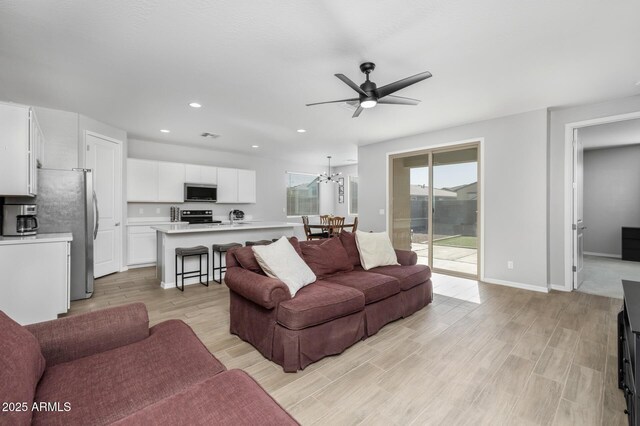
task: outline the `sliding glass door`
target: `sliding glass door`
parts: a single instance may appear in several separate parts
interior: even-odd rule
[[[461,146],[435,150],[426,150],[395,155],[390,158],[390,222],[391,236],[394,246],[399,249],[411,249],[417,253],[419,263],[429,265],[434,271],[477,278],[478,274],[478,247],[479,189],[478,144],[466,144]]]

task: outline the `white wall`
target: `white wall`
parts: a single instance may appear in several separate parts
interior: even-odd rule
[[[536,110],[531,112],[494,119],[359,147],[358,155],[358,171],[360,179],[359,213],[361,228],[381,231],[386,229],[386,215],[379,215],[379,209],[387,210],[387,153],[413,150],[461,141],[471,141],[484,139],[481,150],[481,165],[484,232],[482,236],[484,245],[484,280],[489,281],[511,283],[527,288],[547,290],[547,110]],[[507,269],[507,261],[514,261],[514,270]]]
[[[283,160],[279,161],[260,157],[199,148],[153,142],[134,139],[129,139],[128,157],[134,158],[208,165],[222,167],[251,169],[256,170],[257,187],[255,204],[236,204],[194,203],[173,204],[153,203],[128,203],[128,217],[169,217],[169,210],[171,205],[177,205],[182,208],[207,208],[213,210],[213,214],[217,216],[226,216],[231,209],[240,209],[255,220],[271,220],[300,222],[299,218],[286,218],[286,172],[320,173],[327,170],[321,166],[317,166],[293,163]],[[320,214],[333,213],[334,205],[334,192],[321,185],[320,190]]]
[[[334,209],[333,214],[337,216],[341,216],[346,218],[345,223],[352,223],[355,216],[353,215],[349,215],[348,209],[350,193],[349,192],[349,176],[358,176],[358,168],[357,164],[336,167],[331,170],[335,173],[342,173],[342,177],[344,178],[344,203],[338,203],[338,186],[334,184]]]
[[[622,147],[591,150],[584,152],[584,222],[587,228],[584,232],[584,252],[621,256],[621,226],[640,227],[640,145]]]
[[[640,111],[640,96],[634,96],[605,102],[566,108],[552,109],[550,113],[549,136],[549,273],[549,280],[552,285],[564,287],[571,283],[565,283],[566,273],[572,266],[565,261],[565,236],[567,228],[571,225],[565,222],[565,217],[570,216],[571,212],[565,205],[565,199],[570,196],[570,189],[566,184],[566,179],[572,171],[566,167],[565,148],[565,126],[570,123]]]

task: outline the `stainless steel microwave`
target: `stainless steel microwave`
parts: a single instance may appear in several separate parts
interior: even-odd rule
[[[184,188],[184,202],[216,202],[217,198],[217,185],[204,184],[185,183]]]

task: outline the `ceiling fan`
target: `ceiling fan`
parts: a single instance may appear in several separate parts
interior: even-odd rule
[[[352,118],[358,117],[363,109],[371,108],[379,104],[412,105],[418,105],[421,100],[391,95],[395,92],[433,76],[430,72],[426,71],[397,81],[378,88],[374,82],[369,80],[369,75],[375,68],[375,64],[371,62],[365,62],[360,65],[360,69],[366,76],[366,81],[359,86],[343,74],[335,74],[335,76],[345,83],[359,94],[358,98],[343,99],[339,100],[306,104],[308,106],[331,103],[336,103],[345,102],[352,105],[357,106]]]

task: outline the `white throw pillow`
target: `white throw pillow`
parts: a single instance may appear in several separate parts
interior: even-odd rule
[[[289,289],[292,297],[303,287],[317,280],[316,276],[309,267],[298,254],[286,237],[284,236],[272,244],[261,246],[252,246],[253,251],[259,264],[263,270],[269,277],[278,279],[285,283]]]
[[[379,266],[398,265],[397,256],[389,238],[386,232],[374,233],[363,232],[358,230],[356,232],[356,242],[358,249],[362,266],[366,271]]]

